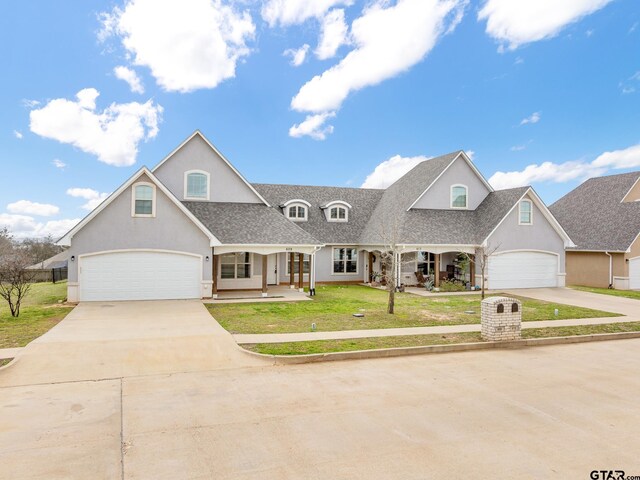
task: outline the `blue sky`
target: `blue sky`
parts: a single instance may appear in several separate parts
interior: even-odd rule
[[[194,0],[186,1],[123,0],[103,2],[3,2],[0,6],[0,55],[5,74],[0,91],[0,227],[6,225],[18,236],[60,235],[143,165],[153,166],[199,128],[249,180],[254,182],[383,187],[423,159],[463,148],[497,189],[531,183],[546,202],[551,203],[590,176],[640,170],[640,10],[635,0],[387,0],[375,1],[337,0]]]

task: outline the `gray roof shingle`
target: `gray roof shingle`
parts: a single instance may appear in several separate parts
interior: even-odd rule
[[[622,202],[623,198],[640,176],[640,171],[630,173],[592,178],[576,188],[550,206],[550,210],[574,242],[577,250],[618,251],[624,251],[628,249],[640,231],[640,202]]]
[[[274,208],[259,204],[200,202],[182,202],[223,244],[259,244],[282,245],[320,245],[321,242],[276,211]]]
[[[305,200],[311,204],[306,222],[298,222],[297,225],[325,244],[353,244],[357,242],[373,211],[385,192],[384,190],[355,188],[285,185],[263,184],[253,184],[260,194],[272,205],[282,212],[278,206],[290,200],[297,199]],[[352,207],[349,212],[348,222],[328,222],[321,207],[330,202],[340,200],[349,203]]]

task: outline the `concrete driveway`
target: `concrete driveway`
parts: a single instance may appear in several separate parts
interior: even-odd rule
[[[0,370],[0,386],[117,378],[129,376],[241,367],[262,364],[259,360],[247,356],[240,351],[232,338],[211,316],[200,301],[180,301],[114,302],[109,303],[95,302],[81,303],[61,322],[47,333],[28,345],[22,352],[15,364],[4,370]]]

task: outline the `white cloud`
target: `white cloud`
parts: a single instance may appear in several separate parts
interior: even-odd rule
[[[150,100],[143,104],[136,102],[121,104],[113,103],[102,111],[96,111],[95,99],[100,95],[96,89],[86,88],[77,93],[75,101],[62,98],[52,100],[41,108],[30,111],[30,128],[33,133],[65,143],[70,144],[85,152],[96,155],[100,161],[113,166],[129,166],[135,163],[138,150],[138,145],[141,141],[154,138],[157,134],[163,108]]]
[[[304,44],[303,46],[297,49],[288,49],[283,52],[283,56],[290,56],[291,60],[290,64],[296,67],[301,65],[305,61],[307,53],[310,47],[308,44]]]
[[[487,20],[486,33],[511,50],[515,50],[521,45],[532,42],[554,37],[566,26],[602,8],[613,0],[545,0],[488,0],[480,10],[478,14],[478,20]]]
[[[263,19],[272,27],[277,25],[286,26],[300,24],[311,18],[319,18],[323,17],[325,13],[333,7],[341,5],[348,6],[353,5],[353,0],[268,0],[263,6],[261,13]]]
[[[93,189],[87,188],[70,188],[65,192],[69,195],[76,198],[82,198],[88,201],[81,207],[84,209],[90,211],[94,209],[104,201],[111,193],[101,193]]]
[[[59,207],[49,204],[44,204],[25,200],[21,200],[7,205],[7,211],[14,214],[19,214],[41,216],[52,216],[59,213]]]
[[[20,131],[16,130],[14,130],[13,133],[16,138],[20,140],[23,139],[23,135]]]
[[[461,19],[461,12],[467,4],[467,0],[398,0],[397,4],[384,8],[385,2],[378,2],[366,8],[362,16],[356,19],[351,26],[351,40],[356,46],[344,59],[320,75],[316,76],[304,85],[292,100],[291,105],[296,111],[318,113],[337,110],[350,93],[379,83],[404,72],[423,59],[441,36],[454,28]]]
[[[23,106],[29,109],[31,109],[39,105],[41,103],[40,102],[36,100],[26,99],[22,99],[22,102],[21,102]]]
[[[322,60],[334,57],[341,46],[347,43],[348,29],[345,19],[345,14],[343,9],[335,9],[328,12],[324,17],[321,24],[320,38],[315,53],[317,57]]]
[[[381,163],[376,167],[372,173],[367,176],[360,188],[386,188],[413,168],[420,163],[431,158],[426,156],[407,157],[403,157],[396,155]]]
[[[561,183],[572,180],[584,180],[590,177],[599,176],[610,170],[640,168],[640,144],[623,149],[603,153],[591,162],[577,161],[570,161],[558,164],[550,162],[545,162],[541,164],[531,164],[521,171],[497,172],[489,179],[489,183],[496,189],[502,189],[528,185],[538,182],[546,182]]]
[[[521,120],[520,125],[530,124],[534,124],[539,122],[541,118],[541,113],[539,112],[535,112],[528,117],[527,117]]]
[[[321,114],[311,115],[307,116],[304,121],[297,125],[292,126],[289,131],[289,135],[292,137],[297,138],[304,136],[309,136],[316,140],[324,140],[327,134],[331,134],[334,128],[331,124],[323,128],[324,123],[330,118],[335,117],[335,112],[327,112]]]
[[[103,28],[97,37],[104,40],[110,35],[119,36],[134,65],[148,67],[159,85],[166,91],[188,92],[204,88],[214,88],[222,81],[234,77],[237,63],[251,52],[246,43],[255,36],[255,26],[248,11],[238,12],[229,5],[223,5],[222,0],[192,0],[188,2],[145,0],[128,0],[123,9],[116,8],[110,13],[102,13]]]
[[[57,168],[63,170],[66,168],[67,164],[66,164],[62,161],[61,160],[56,158],[52,161],[52,165],[53,165]]]
[[[522,151],[526,149],[527,148],[526,145],[515,145],[517,146],[512,146],[510,149],[510,151],[516,152],[517,151]]]
[[[631,77],[624,81],[619,83],[619,87],[620,87],[623,94],[628,94],[636,92],[636,85],[640,80],[640,71],[636,71]]]
[[[58,239],[78,223],[81,219],[67,219],[55,220],[44,222],[38,222],[32,217],[24,215],[19,215],[0,213],[0,228],[7,227],[15,238],[39,238],[51,235],[54,239]]]
[[[142,82],[135,71],[125,66],[116,66],[114,69],[114,73],[117,78],[126,82],[129,86],[131,91],[135,93],[143,94],[145,90]]]
[[[474,160],[475,155],[475,151],[471,150],[466,150],[465,152],[468,158],[472,161]]]

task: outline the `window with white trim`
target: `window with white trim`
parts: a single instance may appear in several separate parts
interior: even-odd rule
[[[221,279],[234,279],[251,278],[251,254],[248,252],[238,252],[236,253],[224,254],[220,255],[221,275]]]
[[[185,191],[184,195],[185,199],[204,200],[209,200],[209,173],[202,171],[189,171],[185,173]]]
[[[155,185],[144,182],[133,184],[133,189],[132,216],[141,217],[151,217],[155,215],[155,200],[156,194]]]
[[[519,225],[532,225],[532,202],[529,200],[521,200],[519,208]]]
[[[416,271],[423,273],[425,275],[429,275],[434,272],[435,266],[435,253],[420,251],[416,253]]]
[[[292,204],[286,207],[286,214],[289,219],[296,221],[302,221],[307,220],[307,207],[301,204]]]
[[[346,207],[338,206],[334,206],[329,208],[329,221],[338,222],[344,222],[348,221],[348,212]]]
[[[308,274],[310,271],[310,263],[309,258],[311,257],[307,254],[304,254],[303,263],[303,274]],[[294,258],[294,274],[298,274],[299,270],[299,255],[295,253]],[[290,276],[291,260],[290,255],[287,255],[287,263],[286,274]]]
[[[464,209],[468,208],[468,188],[463,185],[453,185],[451,188],[451,195],[450,204],[451,208],[457,208]]]
[[[358,252],[356,248],[346,247],[339,248],[333,248],[333,268],[332,270],[333,274],[356,274],[358,271]]]

